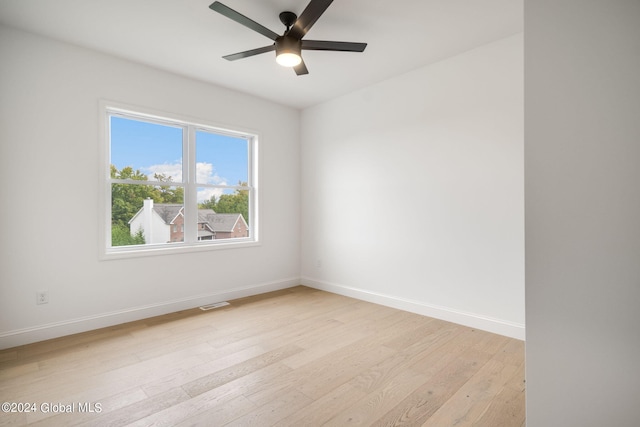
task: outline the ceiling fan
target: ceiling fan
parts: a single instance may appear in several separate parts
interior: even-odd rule
[[[232,61],[272,51],[276,51],[276,61],[281,65],[294,68],[297,75],[303,75],[308,74],[308,70],[301,56],[301,50],[312,50],[358,52],[363,52],[367,45],[366,43],[361,43],[334,41],[302,40],[306,34],[334,0],[311,0],[299,17],[295,13],[286,11],[279,14],[280,21],[287,27],[284,33],[280,35],[221,3],[217,0],[208,7],[213,10],[265,36],[274,41],[275,44],[224,56],[222,58]]]

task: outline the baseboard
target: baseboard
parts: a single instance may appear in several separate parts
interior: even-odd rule
[[[253,285],[205,294],[192,297],[90,316],[0,333],[0,349],[4,349],[111,326],[192,308],[219,301],[230,300],[293,287],[301,284],[309,287],[355,298],[475,328],[522,340],[525,340],[525,325],[433,305],[422,302],[368,291],[352,287],[330,283],[306,277],[301,277]]]
[[[521,340],[525,340],[525,325],[461,311],[445,307],[433,305],[422,302],[378,293],[352,287],[325,282],[302,276],[300,283],[305,286],[338,294],[378,304],[411,312],[455,323],[474,328]]]
[[[105,313],[27,328],[0,333],[0,349],[4,349],[88,331],[152,317],[192,308],[215,302],[235,299],[288,288],[300,285],[299,277],[282,280],[209,293],[181,299]]]

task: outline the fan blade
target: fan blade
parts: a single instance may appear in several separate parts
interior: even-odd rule
[[[237,53],[224,56],[222,57],[228,61],[232,61],[253,56],[275,50],[275,45],[271,45],[259,48],[258,48]]]
[[[298,76],[305,75],[309,73],[304,61],[303,59],[302,62],[296,66],[295,65],[294,70]]]
[[[335,51],[358,52],[363,52],[368,44],[366,43],[345,42],[335,41],[328,41],[306,40],[302,40],[302,50],[314,50]]]
[[[217,1],[216,1],[210,5],[209,8],[244,26],[257,32],[275,41],[279,35],[258,23],[243,15],[223,4]]]
[[[291,28],[288,34],[297,39],[301,39],[310,29],[329,6],[333,0],[311,0],[310,2]]]

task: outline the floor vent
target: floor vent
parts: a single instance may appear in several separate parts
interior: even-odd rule
[[[228,302],[224,301],[223,302],[219,302],[206,305],[198,307],[202,310],[205,311],[221,307],[225,306],[230,305]]]

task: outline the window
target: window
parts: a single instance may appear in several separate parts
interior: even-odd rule
[[[257,135],[222,129],[199,123],[104,105],[105,133],[102,167],[104,190],[104,255],[146,254],[170,251],[197,250],[257,243],[256,151]],[[246,230],[240,234],[234,231],[235,224],[242,224]]]

